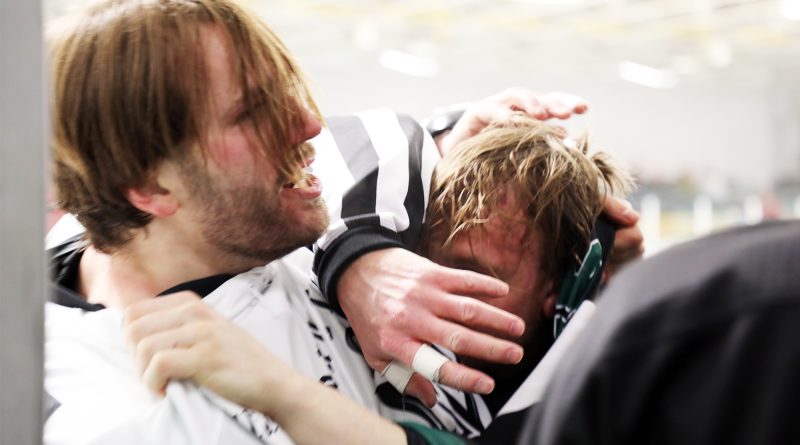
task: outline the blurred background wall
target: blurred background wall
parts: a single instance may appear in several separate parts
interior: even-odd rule
[[[576,133],[588,127],[595,146],[612,152],[636,173],[641,187],[630,199],[642,213],[649,251],[723,227],[775,217],[796,217],[800,212],[800,0],[266,0],[245,2],[269,22],[301,62],[325,114],[341,114],[374,107],[391,107],[422,119],[441,106],[479,99],[514,85],[542,91],[558,90],[581,95],[591,103],[590,112],[565,124]],[[58,16],[85,2],[77,0],[45,0],[47,17]]]

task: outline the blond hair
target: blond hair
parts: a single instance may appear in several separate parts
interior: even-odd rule
[[[476,136],[461,143],[440,162],[435,171],[428,211],[428,230],[444,231],[446,245],[458,235],[485,223],[510,190],[524,214],[529,236],[534,231],[539,232],[542,272],[558,285],[571,262],[578,261],[587,248],[595,221],[602,212],[605,198],[610,194],[627,192],[632,186],[632,180],[624,171],[615,165],[607,154],[600,152],[589,155],[586,135],[572,147],[565,140],[566,132],[562,129],[521,115],[514,115],[511,119],[490,126]]]
[[[207,148],[205,136],[210,107],[208,65],[219,61],[205,60],[203,33],[211,27],[223,34],[231,61],[232,76],[239,84],[245,109],[250,113],[258,136],[261,153],[270,159],[281,177],[291,177],[303,162],[303,148],[290,146],[292,136],[303,124],[303,106],[319,115],[300,72],[286,48],[271,30],[234,3],[227,0],[108,0],[94,6],[50,34],[53,69],[53,157],[55,186],[59,206],[77,216],[95,247],[108,252],[126,243],[132,235],[132,230],[146,226],[152,216],[132,206],[124,194],[126,189],[148,184],[156,168],[165,160],[187,160],[198,144],[204,160]]]

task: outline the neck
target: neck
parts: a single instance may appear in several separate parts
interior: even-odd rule
[[[133,239],[117,250],[110,254],[103,253],[89,246],[81,259],[77,290],[91,303],[99,303],[109,307],[124,309],[130,304],[157,296],[161,292],[184,282],[219,274],[234,274],[242,272],[259,265],[258,261],[232,258],[196,241],[188,244],[180,234],[161,233],[149,224],[147,232],[141,231],[135,235]]]

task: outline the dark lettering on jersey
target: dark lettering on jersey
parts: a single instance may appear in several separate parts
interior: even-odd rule
[[[324,360],[328,363],[330,363],[332,360],[330,355],[328,355],[324,354],[322,350],[318,347],[317,350],[318,357],[322,358]]]
[[[319,300],[313,299],[315,298],[310,298],[309,301],[313,304],[324,309],[325,309],[330,312],[334,312],[333,311],[330,306],[326,303]]]
[[[334,312],[330,306],[327,302],[313,297],[310,292],[309,289],[305,289],[306,296],[308,297],[310,302],[315,305],[319,307],[323,308],[330,312]]]
[[[316,324],[311,321],[306,322],[311,329],[311,332],[315,339],[320,342],[324,340],[323,336],[320,334],[319,329]]]
[[[311,320],[307,320],[307,324],[310,328],[310,332],[317,342],[317,356],[322,359],[329,373],[322,375],[318,380],[325,385],[338,390],[338,384],[334,378],[335,373],[332,356],[329,350],[329,345],[321,333],[319,326]],[[327,333],[330,340],[332,340],[331,328],[327,325],[323,327]]]
[[[261,283],[259,287],[259,292],[263,295],[268,291],[273,281],[271,277],[267,281],[267,277],[262,276],[261,279]]]
[[[338,386],[334,379],[335,378],[331,375],[323,375],[319,380],[321,383],[334,389],[338,389]]]
[[[233,413],[227,413],[230,417],[251,434],[263,443],[268,444],[270,437],[279,431],[280,427],[276,422],[259,412],[250,409],[242,408],[239,412]]]
[[[322,358],[326,363],[327,367],[330,372],[333,372],[332,361],[332,359],[330,355],[325,355],[319,347],[318,346],[317,353],[318,357]]]

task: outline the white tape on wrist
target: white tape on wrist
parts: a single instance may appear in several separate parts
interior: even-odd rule
[[[412,369],[416,372],[435,383],[439,383],[439,371],[442,366],[450,360],[444,356],[427,344],[423,344],[418,350],[415,355],[412,362]]]
[[[414,371],[408,368],[398,361],[392,361],[384,368],[381,374],[400,394],[403,394],[408,383],[414,372]]]

